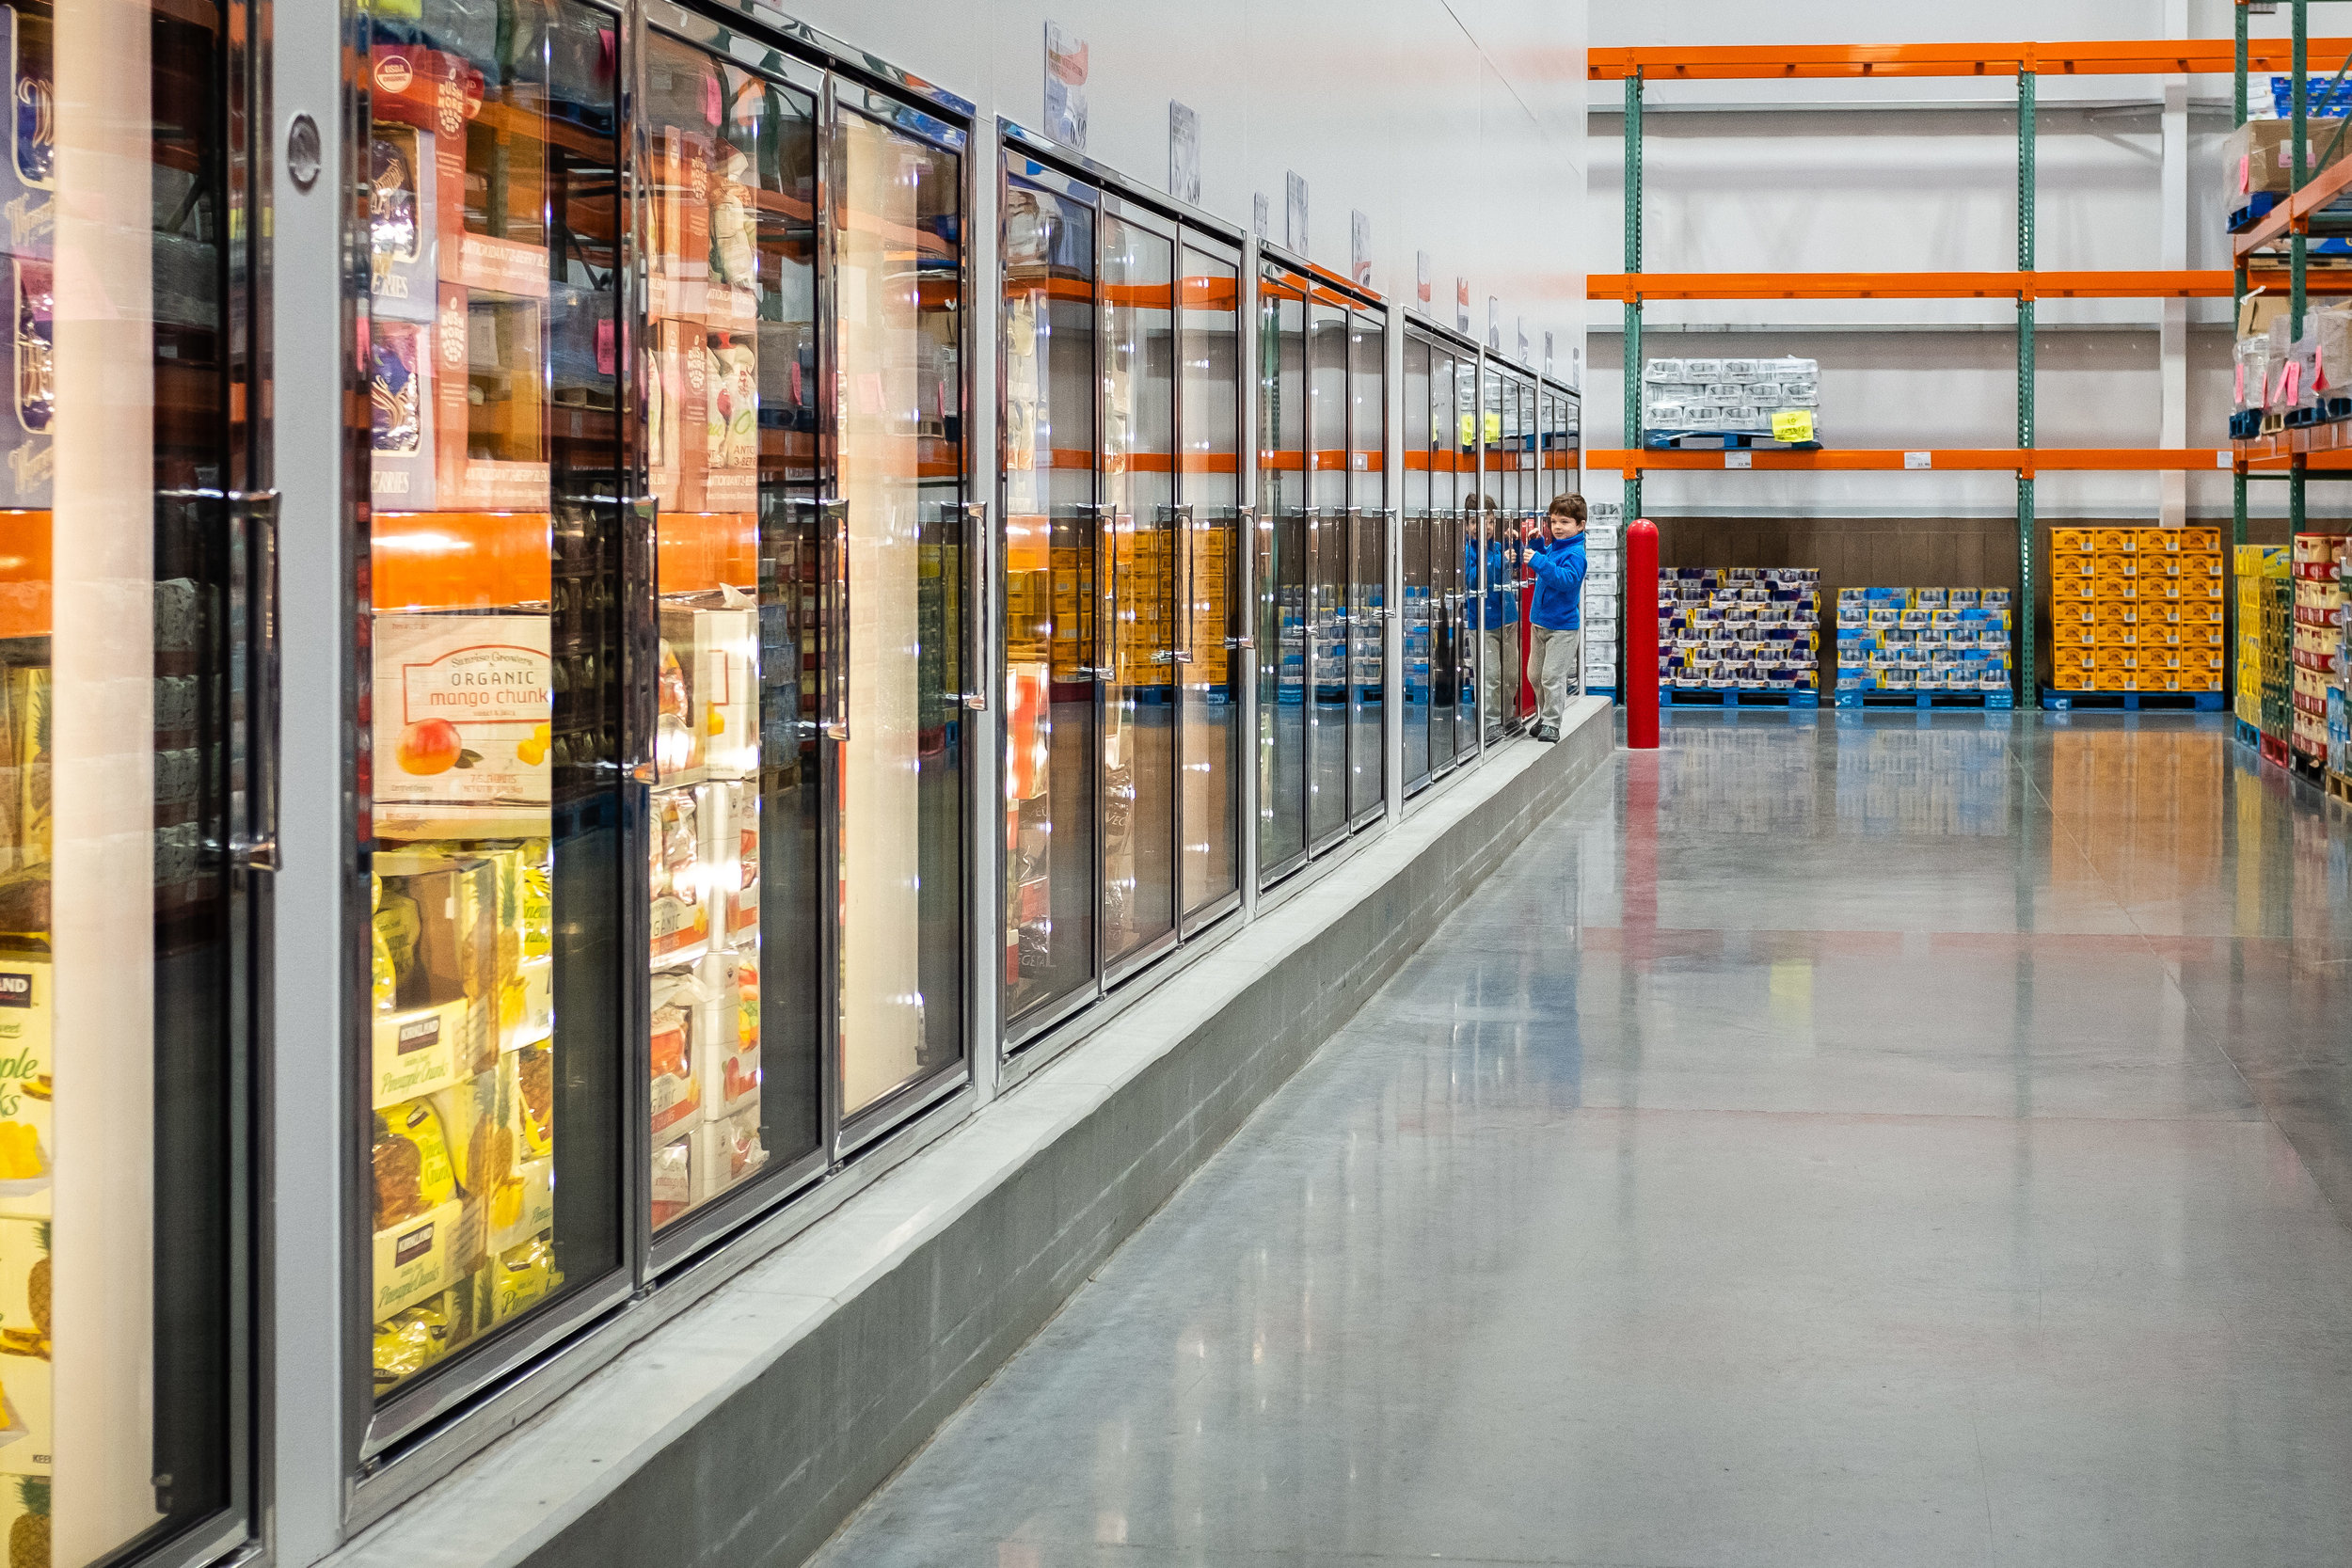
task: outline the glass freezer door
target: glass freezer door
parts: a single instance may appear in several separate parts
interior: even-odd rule
[[[1004,196],[1004,1017],[1009,1033],[1044,1022],[1096,986],[1097,732],[1096,662],[1096,210],[1069,192],[1009,179]]]
[[[1350,566],[1347,606],[1351,645],[1348,705],[1348,815],[1351,825],[1359,828],[1376,819],[1385,807],[1386,753],[1385,736],[1388,534],[1386,455],[1385,341],[1382,322],[1360,309],[1350,316],[1349,373],[1349,485]]]
[[[1429,545],[1431,494],[1430,448],[1430,346],[1424,339],[1408,332],[1403,346],[1402,430],[1402,510],[1401,567],[1403,631],[1401,670],[1403,784],[1407,794],[1424,785],[1430,774],[1430,721],[1432,661],[1432,629]]]
[[[1350,651],[1348,472],[1349,316],[1327,291],[1313,290],[1309,309],[1308,373],[1309,614],[1307,705],[1308,832],[1311,848],[1319,854],[1346,833],[1348,802]]]
[[[1309,527],[1306,288],[1283,269],[1267,266],[1259,281],[1259,499],[1255,569],[1259,832],[1258,871],[1261,886],[1269,885],[1302,863],[1307,853],[1306,751],[1309,660],[1307,619]]]
[[[274,735],[273,497],[252,492],[250,409],[245,165],[229,137],[230,87],[249,17],[227,4],[85,0],[0,6],[12,133],[0,151],[11,410],[0,423],[0,1529],[10,1561],[62,1567],[215,1557],[246,1538],[246,1289],[251,894],[264,884],[272,799],[264,746]]]
[[[1239,513],[1242,375],[1237,264],[1232,257],[1186,245],[1181,284],[1179,522],[1184,531],[1179,631],[1181,768],[1179,874],[1185,936],[1235,905],[1240,888],[1242,686],[1240,578],[1246,544]]]
[[[620,673],[624,526],[616,308],[623,246],[611,16],[574,0],[535,8],[513,36],[456,0],[428,0],[371,23],[369,161],[372,600],[360,629],[372,676],[364,808],[372,832],[372,993],[366,1045],[357,1067],[369,1259],[356,1292],[380,1411],[368,1443],[378,1449],[462,1395],[460,1363],[478,1369],[496,1343],[519,1355],[547,1325],[627,1288],[623,1164],[625,944]],[[669,932],[681,944],[707,938],[681,912]],[[692,843],[695,824],[677,822],[661,841]]]
[[[1098,626],[1104,634],[1098,654],[1104,721],[1102,760],[1103,928],[1105,977],[1165,948],[1175,937],[1176,743],[1175,511],[1175,246],[1173,237],[1136,219],[1105,213],[1103,219],[1103,472],[1105,525],[1098,539]]]

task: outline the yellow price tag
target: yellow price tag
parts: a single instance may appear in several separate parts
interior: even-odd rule
[[[1499,412],[1488,412],[1486,417],[1486,438],[1489,445],[1497,443],[1502,438],[1502,415]]]
[[[1459,437],[1460,445],[1463,450],[1469,450],[1474,447],[1477,441],[1476,417],[1470,413],[1462,413],[1459,418]]]
[[[1810,442],[1814,437],[1814,423],[1812,411],[1800,409],[1776,412],[1772,417],[1772,427],[1773,439],[1790,442]]]

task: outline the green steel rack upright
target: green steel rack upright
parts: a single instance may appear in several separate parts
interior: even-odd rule
[[[2020,706],[2036,703],[2038,615],[2033,570],[2036,518],[2035,480],[2022,469],[2017,478],[2017,539],[2020,579],[2015,632]],[[1638,67],[1626,76],[1624,93],[1624,268],[1630,278],[1643,273],[1643,121],[1645,73]],[[2037,71],[2028,64],[2018,71],[2017,253],[2020,272],[2036,269]],[[1643,307],[1637,292],[1629,292],[1624,307],[1624,444],[1629,451],[1642,447]],[[2036,444],[2035,301],[2020,296],[2017,322],[2017,437],[2019,449],[2030,451]],[[1629,522],[1641,515],[1642,481],[1638,474],[1625,483],[1623,517]],[[2242,123],[2244,91],[2245,25],[2241,0],[2238,55]],[[2295,1],[2299,19],[2303,0]]]

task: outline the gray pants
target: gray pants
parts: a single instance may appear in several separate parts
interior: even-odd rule
[[[1516,621],[1509,626],[1482,632],[1483,666],[1481,676],[1482,722],[1492,728],[1515,717],[1519,677],[1520,627]]]
[[[1566,705],[1576,694],[1580,683],[1581,629],[1559,630],[1536,627],[1531,629],[1535,640],[1531,653],[1531,671],[1538,694],[1538,724],[1561,724]]]

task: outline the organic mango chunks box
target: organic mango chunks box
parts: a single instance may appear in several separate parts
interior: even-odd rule
[[[543,614],[421,614],[386,612],[373,617],[373,793],[377,806],[467,814],[499,808],[547,808],[550,800],[551,657],[549,618]]]

